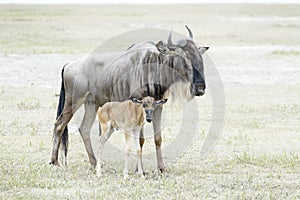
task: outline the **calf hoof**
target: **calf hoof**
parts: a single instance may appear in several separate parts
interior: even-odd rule
[[[101,172],[97,172],[97,174],[96,174],[98,178],[101,178],[102,177],[102,173]]]
[[[96,166],[96,174],[99,179],[102,175],[101,170],[101,164],[100,164]]]
[[[141,180],[142,179],[145,179],[145,177],[144,173],[140,175]]]
[[[128,179],[128,174],[124,174],[124,175],[123,179],[126,180]]]
[[[145,172],[141,172],[135,171],[136,174],[141,176],[142,178],[142,176],[145,177],[146,173]]]

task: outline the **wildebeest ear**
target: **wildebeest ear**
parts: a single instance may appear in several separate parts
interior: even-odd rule
[[[132,97],[131,100],[133,103],[137,103],[141,104],[142,102],[142,101],[136,98]]]
[[[202,46],[198,48],[199,51],[202,56],[209,48],[210,47],[208,47]]]
[[[166,45],[163,41],[160,41],[155,44],[155,45],[160,52],[163,53],[167,53],[169,50],[168,45],[167,47],[167,43]]]
[[[157,105],[160,105],[166,103],[168,99],[160,99],[162,100],[158,100],[154,103]]]
[[[183,40],[179,40],[176,44],[181,47],[187,46],[186,45],[187,43],[185,39],[181,39]]]

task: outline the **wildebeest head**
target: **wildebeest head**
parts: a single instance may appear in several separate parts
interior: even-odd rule
[[[189,33],[189,39],[181,39],[174,43],[172,41],[172,29],[168,39],[168,43],[166,44],[161,41],[159,41],[156,45],[157,48],[161,53],[169,55],[174,55],[174,57],[181,58],[178,60],[184,61],[183,64],[185,68],[186,76],[191,84],[190,91],[193,96],[200,96],[205,94],[205,90],[206,86],[204,73],[203,60],[202,55],[210,48],[202,46],[198,48],[193,40],[193,35],[191,30],[186,26]]]
[[[157,106],[161,105],[167,102],[167,99],[164,99],[156,100],[152,97],[149,96],[145,97],[141,100],[140,100],[136,98],[131,98],[131,99],[133,103],[137,103],[142,104],[143,107],[145,111],[146,115],[146,121],[150,123],[151,122],[153,118],[153,114],[154,110]]]

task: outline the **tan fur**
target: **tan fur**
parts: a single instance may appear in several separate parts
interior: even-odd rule
[[[129,128],[130,129],[133,125],[136,126],[142,126],[144,122],[144,112],[142,106],[143,105],[133,103],[130,99],[129,101],[119,102],[109,102],[107,103],[98,110],[98,118],[101,125],[106,124],[110,121],[111,121],[112,128],[121,129],[125,130]],[[102,130],[103,132],[101,133],[105,133],[106,130]]]
[[[153,104],[155,103],[154,98],[150,97],[146,97],[142,99],[142,103],[133,103],[131,100],[122,102],[108,102],[98,110],[98,117],[101,128],[100,147],[99,158],[97,161],[97,176],[101,176],[101,168],[102,156],[103,148],[105,143],[111,135],[114,128],[121,129],[125,131],[125,139],[126,143],[125,156],[124,173],[124,178],[127,178],[128,174],[128,159],[130,152],[130,139],[133,138],[135,143],[138,160],[137,171],[143,178],[142,159],[142,149],[140,144],[144,142],[142,130],[143,128],[145,117],[145,112],[142,104],[146,104],[145,109],[154,109]]]

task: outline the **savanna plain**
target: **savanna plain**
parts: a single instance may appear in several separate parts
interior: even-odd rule
[[[200,4],[196,5],[70,5],[0,5],[0,188],[0,198],[5,199],[300,199],[300,193],[300,49],[300,5],[236,4]],[[155,149],[150,125],[146,126],[146,137],[144,156],[145,179],[136,176],[134,170],[136,161],[135,156],[131,155],[130,176],[125,181],[122,176],[124,137],[121,131],[114,133],[105,152],[105,160],[102,178],[97,178],[94,170],[90,165],[78,130],[84,109],[80,109],[69,124],[70,138],[69,145],[68,168],[49,165],[52,143],[52,132],[55,119],[61,80],[60,75],[64,63],[89,53],[106,41],[112,41],[109,46],[115,49],[128,47],[127,41],[114,43],[111,38],[128,31],[146,28],[160,28],[168,31],[172,26],[174,31],[187,35],[184,24],[188,25],[193,31],[197,44],[211,46],[203,58],[207,75],[208,88],[205,95],[186,103],[182,106],[168,102],[165,106],[163,117],[163,156],[168,172],[161,174],[156,170]],[[203,145],[209,136],[214,112],[219,113],[222,128],[220,132],[215,132],[210,146],[203,156]],[[217,70],[222,83],[225,96],[225,107],[219,107],[223,99],[214,99],[213,83],[219,79],[209,75],[213,68]],[[91,134],[94,149],[97,154],[98,127],[96,119]],[[189,120],[184,120],[186,112],[191,113]],[[161,34],[161,40],[167,40],[167,34]],[[175,144],[180,144],[177,150]]]

